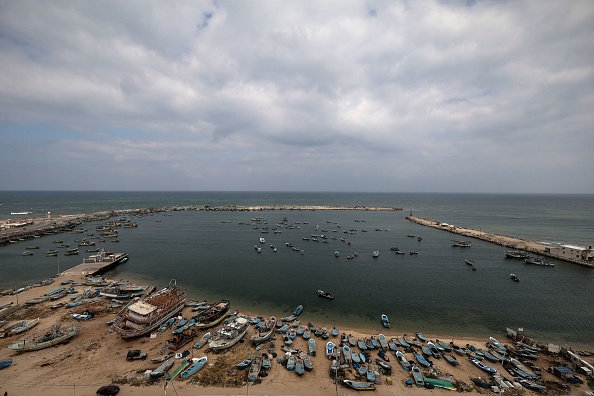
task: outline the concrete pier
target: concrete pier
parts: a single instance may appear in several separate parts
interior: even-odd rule
[[[88,256],[90,257],[84,259],[82,263],[61,273],[61,275],[80,275],[91,276],[100,274],[112,268],[126,260],[128,257],[128,253],[119,253],[103,252],[96,255]]]
[[[555,249],[548,245],[513,237],[485,232],[478,230],[470,229],[409,215],[406,219],[421,225],[430,227],[462,236],[482,240],[504,246],[513,250],[520,250],[548,257],[589,267],[594,269],[594,263],[591,249],[586,249],[586,254],[580,254],[584,258],[578,257],[569,257],[565,255],[556,254]]]

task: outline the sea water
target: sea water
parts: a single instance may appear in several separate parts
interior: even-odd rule
[[[195,299],[230,299],[234,308],[266,315],[287,316],[299,304],[305,305],[302,322],[381,330],[380,316],[383,312],[391,318],[392,330],[404,333],[417,331],[456,336],[501,336],[505,329],[523,327],[528,335],[544,341],[579,346],[594,346],[594,311],[591,307],[591,291],[594,284],[594,269],[559,261],[554,268],[533,266],[503,257],[506,248],[474,239],[470,248],[452,248],[453,234],[412,223],[404,218],[412,211],[414,215],[465,227],[543,242],[592,245],[593,196],[582,195],[392,194],[334,193],[50,192],[1,192],[0,216],[4,218],[16,217],[9,213],[31,211],[30,216],[89,213],[104,210],[183,205],[309,205],[385,207],[401,207],[402,211],[331,210],[241,211],[174,211],[132,219],[139,227],[119,230],[119,242],[97,243],[101,247],[130,254],[130,260],[109,273],[111,277],[132,279],[163,287],[173,278]],[[59,234],[0,247],[0,287],[18,287],[43,279],[80,263],[82,256],[44,257],[45,251],[53,248],[56,238],[75,246],[75,240],[93,233],[102,222],[85,223],[86,234]],[[41,246],[33,256],[21,257],[20,253],[31,243]],[[318,288],[330,292],[337,298],[332,301],[317,297]],[[466,257],[476,261],[477,272],[464,263]],[[294,229],[277,226],[284,218]],[[516,273],[521,281],[517,283],[510,280],[510,273]],[[303,254],[288,247],[286,243],[299,247]],[[407,254],[399,255],[390,249],[396,247]],[[254,222],[251,217],[259,217],[267,222]],[[374,250],[381,252],[378,258],[371,257]],[[256,252],[254,245],[261,245],[261,253]],[[421,241],[406,235],[422,236]],[[353,260],[345,258],[356,253]]]

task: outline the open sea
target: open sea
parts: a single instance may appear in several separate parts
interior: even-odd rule
[[[400,207],[403,211],[267,211],[251,212],[177,211],[132,218],[139,228],[120,229],[119,242],[98,243],[98,247],[129,253],[131,259],[107,275],[163,287],[173,278],[195,299],[230,299],[233,309],[245,310],[263,315],[288,316],[299,303],[304,305],[301,322],[345,326],[381,332],[380,314],[388,314],[392,325],[391,332],[436,334],[456,336],[503,336],[506,328],[524,328],[526,335],[544,342],[566,344],[578,348],[594,348],[594,269],[556,260],[554,268],[533,266],[503,257],[506,248],[474,239],[471,248],[451,247],[452,234],[406,221],[405,216],[411,212],[417,216],[470,228],[536,241],[587,246],[594,245],[594,195],[528,195],[482,194],[225,192],[0,192],[0,219],[88,213],[106,210],[148,208],[182,205],[301,205]],[[88,235],[64,233],[0,247],[0,288],[19,287],[44,279],[79,264],[86,253],[76,256],[45,257],[44,252],[54,247],[53,240],[58,239],[75,246],[75,239]],[[33,256],[20,256],[30,243],[41,247]],[[317,297],[318,288],[331,292],[337,298],[332,301]],[[86,233],[99,235],[95,228],[105,222],[85,223]],[[313,235],[328,235],[327,243],[302,239]],[[276,225],[285,217],[295,228],[281,228]],[[266,239],[259,254],[254,248],[261,236]],[[463,262],[468,257],[476,262],[477,272]],[[303,255],[286,246],[288,242],[303,249]],[[510,273],[516,273],[521,280],[518,284],[510,280]],[[397,247],[408,254],[397,256],[391,247]],[[357,258],[347,261],[346,256],[357,252]],[[378,258],[371,258],[374,250],[381,252]],[[258,223],[252,221],[252,216],[264,219]],[[422,236],[420,241],[407,234]]]

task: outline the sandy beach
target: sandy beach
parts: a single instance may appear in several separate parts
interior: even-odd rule
[[[110,308],[111,302],[100,298],[78,307],[49,309],[50,302],[29,306],[22,304],[57,286],[62,279],[58,278],[52,285],[30,288],[17,295],[0,296],[0,305],[19,302],[24,307],[8,318],[8,324],[21,320],[40,317],[40,324],[28,332],[42,331],[59,322],[72,323],[71,313],[82,313],[85,309],[95,314],[94,319],[76,322],[81,332],[68,343],[33,352],[16,354],[7,346],[29,335],[25,333],[0,339],[0,359],[12,357],[14,364],[0,371],[0,395],[7,391],[9,396],[39,393],[52,396],[93,394],[102,385],[117,383],[121,386],[120,394],[125,395],[314,395],[353,394],[358,392],[335,383],[330,376],[330,361],[324,357],[325,340],[316,337],[318,355],[312,358],[314,369],[300,377],[294,372],[289,372],[274,358],[271,371],[256,384],[246,382],[247,371],[234,371],[236,363],[257,352],[249,339],[254,329],[248,332],[243,342],[221,353],[191,348],[191,343],[184,348],[190,350],[193,357],[208,356],[207,366],[189,380],[174,379],[164,390],[164,379],[153,383],[144,379],[143,372],[156,368],[160,363],[151,363],[150,358],[158,356],[171,332],[156,333],[156,338],[142,337],[128,341],[122,339],[105,323],[116,316],[117,309]],[[392,372],[383,374],[377,382],[375,394],[385,395],[447,394],[448,390],[418,388],[405,385],[411,374],[401,368],[393,354],[389,353]],[[460,365],[455,368],[442,359],[434,359],[432,369],[424,369],[424,374],[453,378],[470,393],[484,392],[472,384],[470,378],[485,377],[484,373],[470,363],[466,357],[457,356]],[[554,383],[560,380],[545,370],[552,365],[566,364],[556,355],[543,355],[536,363],[542,367],[543,380]],[[427,337],[464,346],[468,343],[484,349],[487,340],[468,337],[453,339],[445,335],[432,334],[428,332]],[[140,349],[148,353],[148,360],[126,361],[126,354],[129,349]],[[354,329],[340,328],[341,333],[351,334],[356,338],[366,338],[379,335]],[[307,341],[298,336],[295,340],[294,349],[307,351]],[[589,388],[585,384],[578,387],[572,386],[569,395],[580,395]],[[280,350],[283,338],[277,335],[275,352],[280,358],[285,353]],[[383,333],[388,339],[403,336],[386,329]],[[505,376],[509,377],[499,363],[489,363]],[[357,379],[351,367],[345,373],[346,379]],[[300,321],[307,325],[307,306]],[[191,309],[187,306],[182,313],[186,317],[191,316]],[[314,325],[332,328],[333,323],[317,323]],[[83,277],[68,275],[68,279],[83,281]],[[239,312],[256,317],[257,312]],[[278,312],[277,318],[291,313]],[[406,353],[406,359],[413,360],[412,354]],[[83,291],[84,286],[76,286],[77,291]],[[338,344],[341,339],[329,337]],[[531,394],[531,391],[521,390],[522,394]],[[377,350],[370,355],[377,358]]]

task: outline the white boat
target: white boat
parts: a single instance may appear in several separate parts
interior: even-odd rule
[[[266,242],[265,239],[266,238],[260,237],[259,239],[260,243],[265,243]]]
[[[26,256],[33,255],[34,253],[34,252],[27,250],[25,252],[24,250],[21,254],[22,256]]]
[[[219,338],[213,340],[209,343],[209,347],[214,351],[217,351],[229,348],[238,343],[246,334],[250,327],[249,320],[245,317],[241,316],[235,318],[221,328],[218,332]]]
[[[372,257],[375,258],[379,257],[379,251],[375,251],[372,253]]]
[[[30,329],[38,324],[40,319],[36,318],[31,320],[26,321],[22,321],[12,328],[11,331],[12,334],[18,334],[26,331]]]
[[[337,251],[334,252],[335,257],[339,257],[339,252]]]

